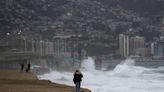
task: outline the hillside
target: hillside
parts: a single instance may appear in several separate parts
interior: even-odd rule
[[[7,35],[5,34],[10,33],[10,36],[19,34],[25,36],[32,37],[38,39],[47,39],[52,40],[53,36],[60,35],[71,35],[69,34],[81,35],[85,38],[92,40],[91,46],[103,48],[107,48],[113,51],[119,45],[117,44],[118,38],[118,34],[123,33],[127,33],[131,35],[138,35],[145,36],[147,41],[151,41],[154,37],[158,37],[163,34],[161,21],[161,17],[163,12],[164,2],[163,0],[84,0],[27,0],[7,0],[5,3],[5,0],[0,1],[0,34],[2,39],[5,39]]]

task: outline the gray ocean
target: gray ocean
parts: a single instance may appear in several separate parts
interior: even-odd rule
[[[89,89],[93,91],[91,92],[164,92],[164,62],[136,62],[136,61],[132,59],[128,59],[121,61],[115,62],[111,62],[107,60],[103,65],[104,67],[100,70],[96,70],[94,61],[92,58],[88,58],[88,59],[83,60],[81,67],[81,71],[84,76],[82,82],[82,87],[88,88]],[[38,77],[40,80],[47,79],[53,82],[69,85],[74,86],[73,81],[72,83],[73,76],[73,72],[62,72],[54,70],[52,70],[52,71],[46,74],[38,76]]]

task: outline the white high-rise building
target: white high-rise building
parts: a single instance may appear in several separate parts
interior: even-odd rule
[[[121,34],[119,36],[119,48],[121,57],[125,57],[129,56],[129,37],[127,35]]]

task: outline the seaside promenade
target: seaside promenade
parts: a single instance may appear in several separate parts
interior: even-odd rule
[[[47,80],[38,80],[36,75],[32,73],[20,72],[21,71],[11,70],[0,70],[0,92],[74,92],[74,87],[69,86],[60,84],[53,83]],[[86,89],[81,89],[81,92],[91,92],[90,90]]]

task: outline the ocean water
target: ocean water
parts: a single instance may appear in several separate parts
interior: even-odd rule
[[[88,58],[82,62],[81,71],[83,75],[82,87],[90,89],[93,92],[164,92],[164,65],[162,68],[162,66],[154,68],[147,68],[143,66],[135,66],[135,61],[131,59],[128,59],[115,66],[116,67],[112,70],[108,70],[108,71],[104,69],[100,70],[96,70],[95,67],[94,61],[92,58]],[[68,72],[50,71],[52,72],[43,75],[37,76],[40,78],[38,79],[45,80],[43,79],[49,80],[53,82],[74,86],[73,81],[72,83],[73,76],[73,72]]]

